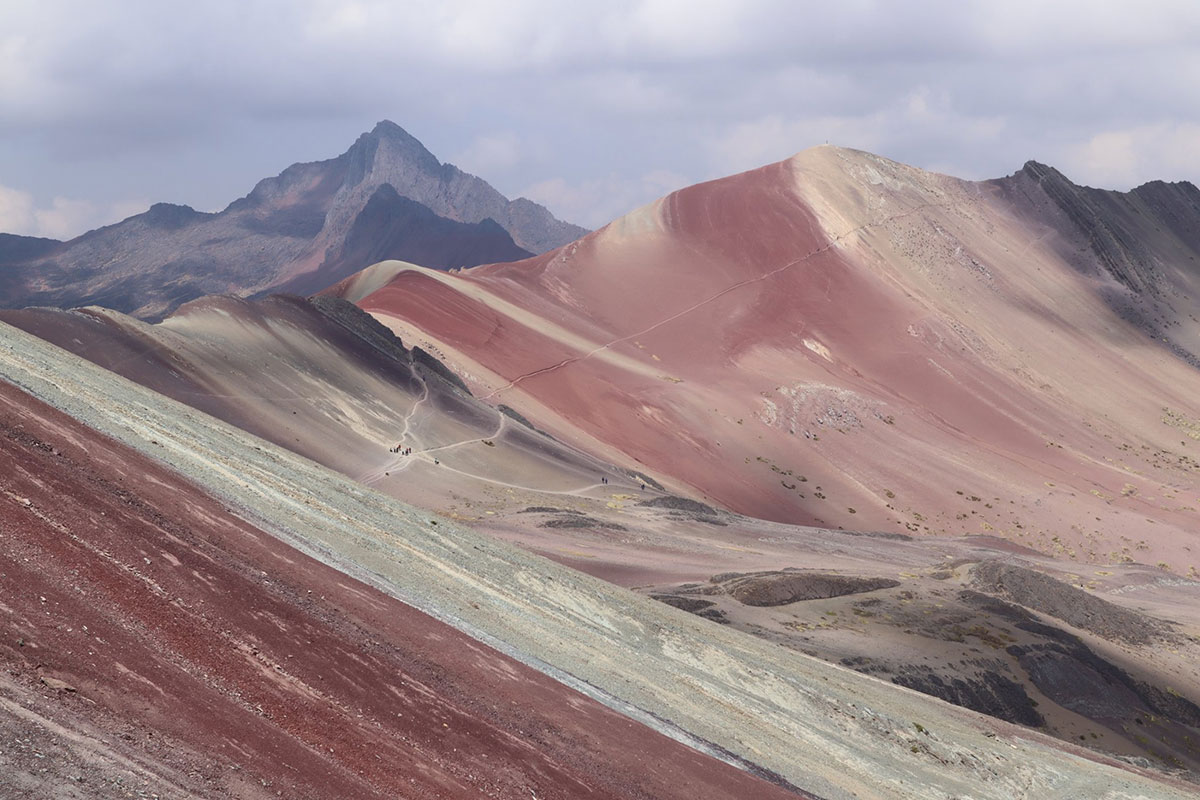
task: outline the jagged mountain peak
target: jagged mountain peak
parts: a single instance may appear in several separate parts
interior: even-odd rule
[[[378,122],[367,135],[379,137],[390,137],[405,138],[415,140],[403,127],[392,121],[387,119],[383,119]]]
[[[1088,186],[1074,182],[1059,169],[1035,160],[1028,160],[1016,175],[1024,175],[1039,181],[1051,180],[1080,188],[1093,188]],[[1196,186],[1188,181],[1168,181],[1160,179],[1153,179],[1137,185],[1130,190],[1132,194],[1143,194],[1149,192],[1175,191],[1184,194],[1193,194],[1197,192]],[[1099,188],[1095,191],[1113,192],[1121,194],[1118,190]]]
[[[397,124],[388,120],[382,120],[370,131],[361,135],[343,156],[348,161],[346,182],[350,185],[357,184],[374,173],[414,168],[431,176],[441,176],[445,166],[418,140]]]
[[[1022,169],[1031,173],[1040,174],[1050,172],[1058,172],[1058,170],[1051,166],[1031,158],[1023,165]]]
[[[1018,176],[1023,175],[1039,183],[1049,181],[1074,185],[1066,175],[1056,168],[1041,162],[1032,159],[1027,161],[1015,175]]]
[[[6,307],[104,305],[151,319],[165,314],[181,303],[207,293],[255,294],[297,284],[315,292],[370,264],[340,257],[413,259],[435,268],[453,268],[506,260],[557,248],[586,234],[586,230],[554,218],[548,210],[527,200],[511,201],[483,180],[440,161],[422,143],[394,122],[383,119],[340,155],[325,160],[292,164],[277,175],[259,181],[250,192],[215,214],[202,213],[186,206],[162,203],[124,221],[93,231],[65,244],[42,245],[15,238],[0,239],[0,263],[18,265],[4,275],[0,304]],[[361,236],[372,235],[370,222],[386,227],[385,246],[362,247]],[[417,214],[411,206],[419,206],[427,213]],[[374,197],[376,204],[362,216]]]
[[[434,157],[420,141],[401,126],[390,120],[385,119],[378,122],[371,130],[360,135],[358,142],[366,140],[381,141],[385,140],[401,144]]]
[[[160,202],[154,204],[145,212],[137,217],[147,223],[157,227],[172,229],[177,229],[189,224],[212,216],[213,215],[200,212],[187,205]]]

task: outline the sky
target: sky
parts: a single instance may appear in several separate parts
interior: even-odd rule
[[[1200,181],[1200,1],[991,1],[778,0],[503,0],[364,1],[310,0],[222,2],[7,0],[0,4],[0,232],[68,238],[167,201],[216,211],[292,163],[335,157],[381,119],[391,119],[422,141],[437,157],[485,179],[509,197],[527,196],[572,222],[595,228],[674,189],[766,164],[824,142],[866,150],[917,166],[976,180],[1010,174],[1031,158],[1057,167],[1077,183],[1123,190],[1152,179]]]

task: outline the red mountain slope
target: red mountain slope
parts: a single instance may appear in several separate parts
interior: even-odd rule
[[[558,436],[747,514],[782,521],[923,533],[995,532],[1037,549],[1102,562],[1137,559],[1183,572],[1200,565],[1195,449],[1200,438],[1200,378],[1185,348],[1155,338],[1151,312],[1178,342],[1200,333],[1187,254],[1196,251],[1177,219],[1158,238],[1117,236],[1108,248],[1069,247],[1085,218],[1110,230],[1126,230],[1137,215],[1118,202],[1100,203],[1078,186],[1036,180],[1036,165],[1003,182],[973,183],[924,172],[859,152],[822,146],[761,169],[676,192],[571,245],[532,259],[446,275],[394,262],[380,264],[334,287],[412,342],[437,348],[480,396],[513,406]],[[1147,276],[1140,285],[1115,278],[1113,247]]]
[[[649,730],[445,625],[283,544],[167,469],[0,382],[0,729],[0,787],[18,797],[166,796],[331,798],[786,797],[797,796]]]

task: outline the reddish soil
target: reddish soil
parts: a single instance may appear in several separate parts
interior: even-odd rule
[[[794,797],[790,792],[676,743],[287,546],[163,467],[86,428],[6,384],[0,384],[0,659],[5,671],[0,694],[26,711],[0,717],[0,735],[8,742],[38,719],[92,755],[72,762],[69,775],[46,760],[21,762],[8,783],[31,796],[66,795],[69,781],[88,780],[87,765],[108,758],[134,764],[150,789],[207,796],[526,798],[575,797],[709,798]]]
[[[1112,310],[1112,291],[1064,259],[1028,215],[991,196],[987,189],[852,151],[817,147],[779,164],[680,190],[550,254],[447,275],[402,268],[380,289],[383,270],[338,289],[394,328],[433,344],[485,400],[509,405],[561,440],[650,475],[677,493],[703,497],[736,512],[777,522],[925,535],[991,534],[1043,553],[1102,563],[1141,561],[1184,575],[1198,571],[1195,494],[1200,468],[1189,450],[1200,433],[1187,393],[1197,391],[1196,371],[1176,352]],[[1193,297],[1192,285],[1181,278],[1160,296]],[[1164,250],[1145,265],[1194,257]],[[1187,332],[1193,308],[1168,325]]]

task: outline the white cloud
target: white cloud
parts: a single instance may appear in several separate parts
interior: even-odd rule
[[[126,201],[100,207],[90,201],[63,197],[53,197],[48,205],[39,205],[31,193],[0,185],[0,232],[66,240],[98,227],[116,222],[146,210],[149,204],[138,201]]]
[[[965,152],[943,149],[924,159],[918,166],[948,172],[963,177],[985,177],[975,173],[968,159],[1004,136],[1003,120],[988,116],[973,116],[955,108],[952,100],[946,93],[919,86],[884,106],[856,115],[820,115],[789,117],[776,113],[730,126],[707,139],[706,147],[712,172],[717,175],[746,170],[786,158],[806,148],[825,143],[867,151],[902,160],[912,157],[905,152],[909,143],[920,142],[932,149],[949,138],[964,137],[974,145]]]
[[[659,117],[674,113],[686,113],[686,109],[682,107],[689,99],[676,92],[662,77],[638,71],[626,69],[600,69],[583,74],[565,83],[560,97],[586,97],[592,113],[608,113],[624,116]]]
[[[25,235],[35,235],[35,220],[33,214],[33,197],[29,193],[6,187],[0,185],[0,232],[4,232]]]
[[[96,226],[93,222],[101,215],[93,204],[87,201],[58,197],[54,197],[49,207],[33,209],[36,235],[59,239],[68,239]]]
[[[685,61],[747,51],[772,13],[788,9],[790,4],[772,0],[708,0],[702,6],[685,0],[617,0],[564,4],[555,0],[462,0],[434,3],[396,3],[389,0],[315,0],[299,10],[301,36],[312,43],[334,48],[354,47],[386,60],[414,55],[452,69],[523,70],[531,67],[610,63],[616,58],[647,62]]]
[[[1024,0],[923,0],[919,3],[795,0],[581,0],[567,5],[556,0],[424,0],[402,3],[386,0],[220,0],[188,5],[132,0],[94,4],[41,0],[0,3],[0,173],[9,185],[35,188],[41,209],[64,220],[84,212],[45,197],[90,198],[101,211],[126,196],[146,196],[215,209],[293,161],[332,157],[380,118],[391,118],[421,138],[433,152],[503,187],[556,186],[578,219],[594,224],[640,195],[646,176],[663,169],[692,182],[761,165],[827,140],[968,177],[995,177],[1034,157],[1099,183],[1152,177],[1200,179],[1187,129],[1200,123],[1200,4],[1192,0],[1145,0],[1137,4]],[[1187,150],[1147,156],[1145,147]]]
[[[681,175],[662,170],[656,170],[631,179],[614,174],[601,178],[572,182],[560,177],[544,180],[526,188],[521,195],[548,207],[557,217],[591,228],[598,228],[627,213],[664,195],[688,185],[691,181]]]
[[[467,148],[456,157],[450,160],[462,169],[470,173],[483,176],[511,170],[520,162],[522,155],[521,142],[514,132],[499,132],[495,134],[487,134],[476,137]]]
[[[691,0],[644,0],[617,12],[619,23],[609,28],[610,42],[614,40],[634,50],[660,58],[692,59],[731,54],[746,47],[754,38],[750,23],[770,4],[740,0],[707,0],[702,6]]]
[[[787,158],[808,147],[828,143],[859,149],[873,150],[879,145],[882,129],[880,115],[868,115],[861,117],[828,117],[788,119],[778,114],[770,114],[760,119],[737,124],[709,139],[707,147],[714,175],[743,171]]]
[[[1200,123],[1160,123],[1102,132],[1065,149],[1062,155],[1062,169],[1076,182],[1107,188],[1127,189],[1150,180],[1168,179],[1172,176],[1200,174]]]
[[[994,52],[1023,56],[1057,49],[1066,54],[1086,52],[1110,52],[1142,48],[1159,49],[1177,44],[1193,47],[1200,30],[1200,21],[1193,0],[1156,0],[1140,3],[1099,3],[1092,0],[1058,0],[1050,4],[1043,0],[1012,0],[1002,3],[975,3],[972,28],[974,38]]]

